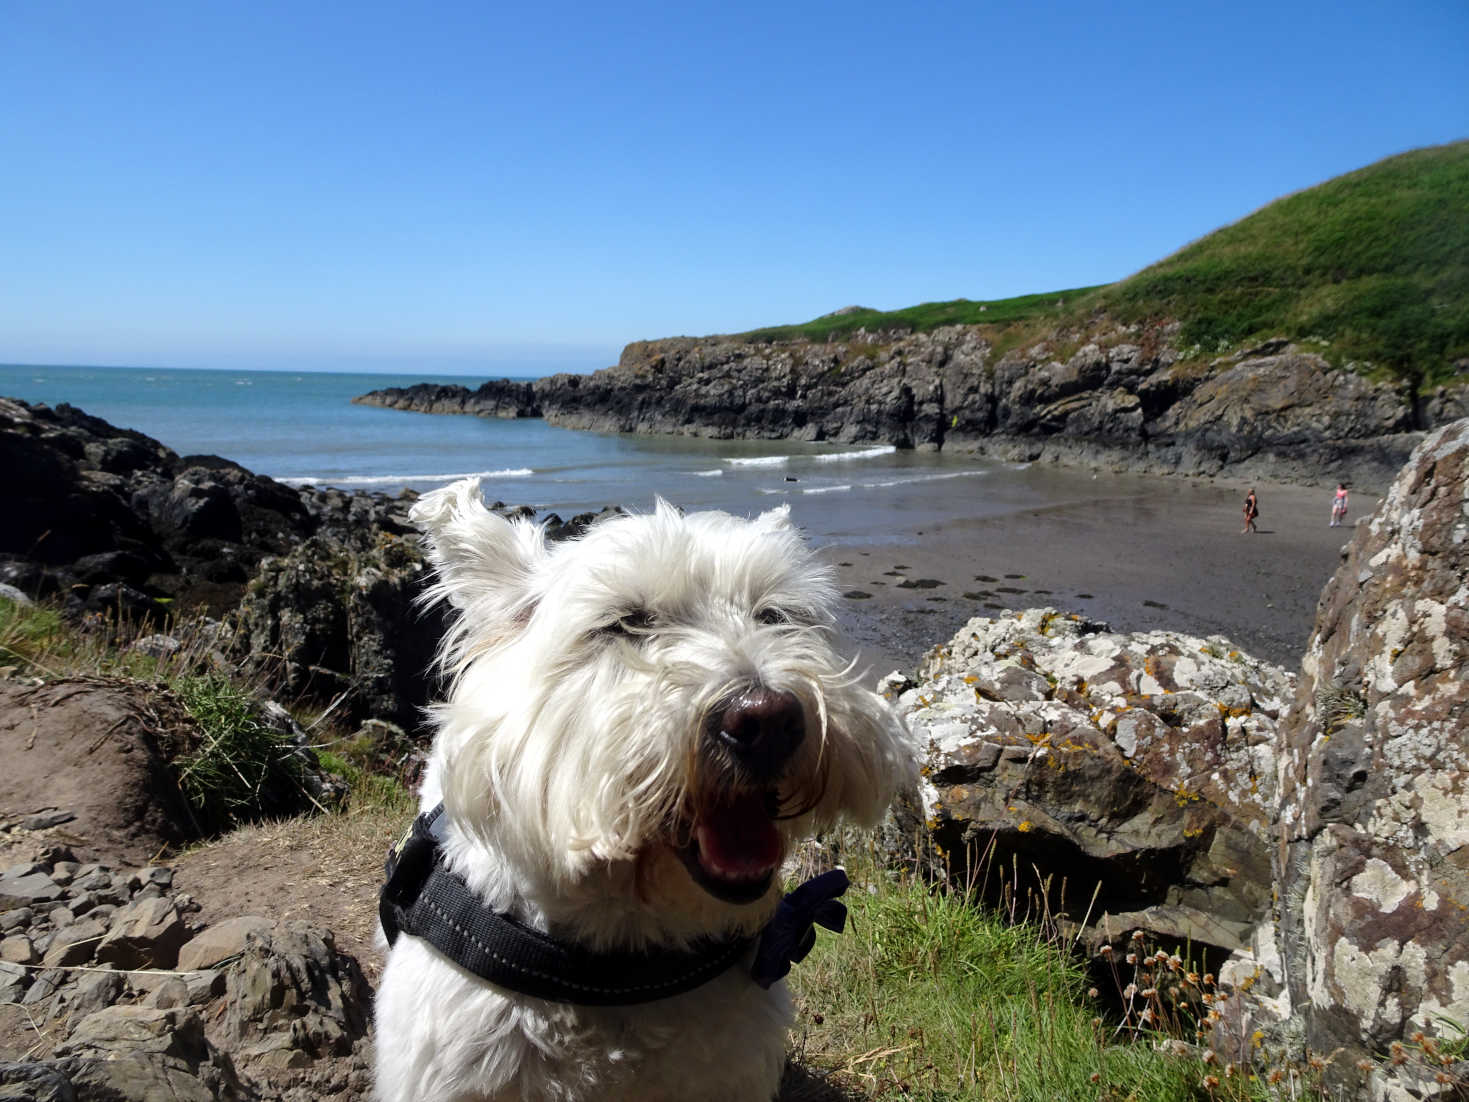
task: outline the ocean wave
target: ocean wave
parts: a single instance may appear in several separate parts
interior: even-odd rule
[[[529,467],[455,474],[394,475],[374,476],[309,476],[280,478],[276,480],[289,485],[299,486],[304,485],[361,486],[415,483],[441,483],[445,484],[467,478],[520,478],[533,476],[535,471]]]
[[[831,486],[805,488],[799,492],[806,495],[816,495],[830,493],[851,491],[854,487],[850,484],[843,484]]]
[[[961,478],[986,476],[989,472],[984,470],[973,470],[899,477],[889,480],[866,482],[862,483],[864,488],[887,488],[904,485]]]
[[[883,445],[842,452],[824,453],[804,453],[792,455],[778,455],[754,457],[726,458],[725,463],[734,467],[767,467],[784,466],[793,461],[808,461],[816,463],[851,462],[891,455],[898,451],[895,445]]]
[[[725,472],[721,469],[714,469],[710,470],[706,470],[690,472],[693,477],[722,477]]]
[[[897,450],[896,446],[888,445],[867,448],[853,451],[824,454],[816,454],[809,457],[815,462],[842,462],[860,460],[894,454]]]

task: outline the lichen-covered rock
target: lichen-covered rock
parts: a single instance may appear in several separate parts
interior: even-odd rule
[[[1284,724],[1280,770],[1281,809],[1276,862],[1281,900],[1278,935],[1288,1014],[1304,1026],[1306,1044],[1328,1058],[1329,1084],[1382,1099],[1460,1097],[1469,1092],[1469,1063],[1437,1065],[1414,1036],[1451,1041],[1469,1024],[1469,419],[1438,429],[1419,446],[1370,522],[1359,524],[1342,566],[1325,588],[1293,705]]]
[[[1144,928],[1165,941],[1226,953],[1240,947],[1270,904],[1269,842],[1276,773],[1272,741],[1294,685],[1290,674],[1241,654],[1222,638],[1201,639],[1165,632],[1117,635],[1098,622],[1034,608],[1012,617],[971,620],[950,643],[931,652],[898,703],[929,750],[922,795],[929,828],[957,883],[972,883],[987,895],[1045,893],[1050,914],[1091,919],[1085,935],[1094,949]]]

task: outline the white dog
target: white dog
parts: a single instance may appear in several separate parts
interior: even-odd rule
[[[780,959],[762,964],[782,902],[777,873],[793,842],[843,818],[871,824],[914,773],[910,736],[878,695],[858,687],[827,641],[834,587],[780,508],[749,522],[721,513],[682,514],[660,502],[653,514],[606,519],[575,540],[549,546],[539,528],[486,510],[474,479],[425,495],[413,510],[439,577],[431,596],[448,601],[458,613],[441,655],[453,686],[435,713],[438,729],[422,794],[426,814],[442,806],[431,831],[421,815],[415,841],[402,847],[383,902],[384,927],[394,941],[376,1001],[377,1097],[381,1102],[484,1100],[768,1101],[779,1087],[791,1010]]]

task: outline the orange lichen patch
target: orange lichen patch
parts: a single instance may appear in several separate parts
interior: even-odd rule
[[[1030,832],[1033,828],[1033,823],[1029,820],[1024,820],[1017,825],[1017,830],[1023,833]]]
[[[1180,807],[1186,806],[1190,803],[1202,800],[1202,793],[1198,791],[1189,789],[1185,786],[1180,786],[1174,793],[1175,802]]]

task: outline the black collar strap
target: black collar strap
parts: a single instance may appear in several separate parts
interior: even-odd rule
[[[379,908],[380,921],[390,946],[401,932],[422,938],[453,962],[491,983],[529,996],[557,1002],[599,1006],[628,1005],[652,1001],[689,991],[725,972],[757,942],[754,936],[704,942],[689,951],[592,952],[558,941],[484,905],[460,876],[443,866],[441,848],[445,824],[443,804],[416,818],[411,830],[389,853]],[[760,937],[751,971],[753,981],[767,988],[807,954],[814,942],[813,922],[841,932],[846,908],[834,898],[846,890],[847,878],[841,869],[832,869],[787,895]]]

